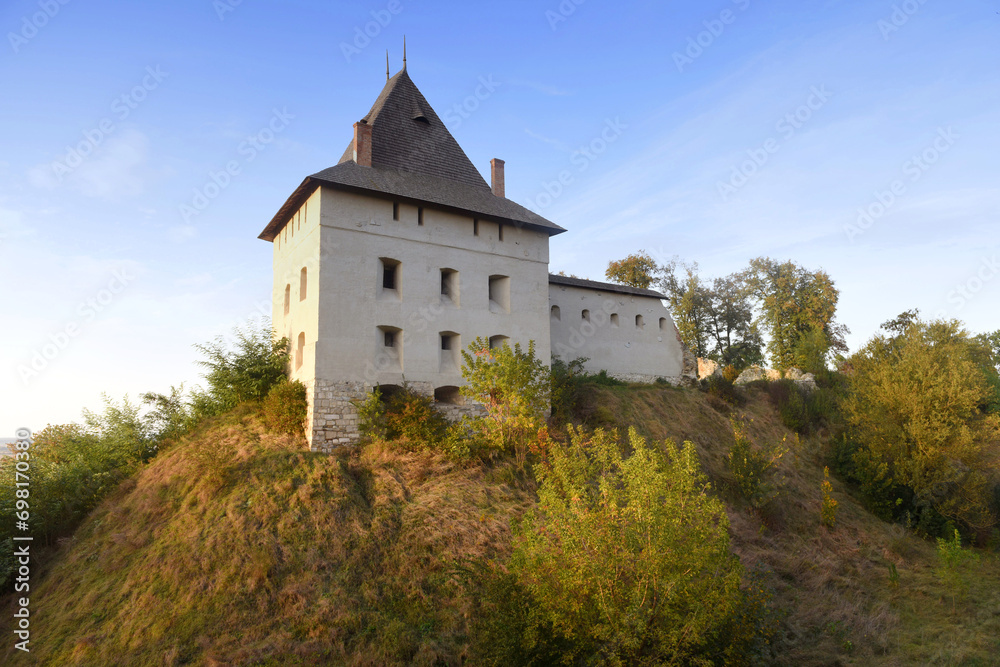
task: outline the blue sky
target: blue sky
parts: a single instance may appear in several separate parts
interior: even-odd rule
[[[644,248],[658,259],[696,260],[708,278],[739,270],[756,255],[790,260],[829,272],[842,292],[838,318],[850,327],[853,350],[875,333],[879,323],[908,308],[962,320],[975,332],[1000,329],[1000,187],[996,155],[1000,155],[1000,0],[795,1],[733,0],[609,3],[596,0],[492,3],[186,0],[170,3],[119,3],[96,0],[13,0],[0,7],[0,120],[0,259],[4,268],[0,434],[80,419],[82,407],[99,408],[101,391],[119,397],[200,380],[193,347],[270,308],[271,247],[256,236],[303,177],[336,163],[350,139],[352,124],[367,112],[384,83],[386,48],[394,72],[401,66],[403,34],[407,36],[409,73],[484,176],[493,156],[506,160],[507,195],[570,230],[551,241],[551,269],[601,280],[607,262]]]

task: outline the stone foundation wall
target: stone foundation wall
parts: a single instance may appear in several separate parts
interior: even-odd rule
[[[352,401],[363,399],[370,390],[365,382],[333,382],[318,379],[307,384],[307,396],[309,400],[306,422],[306,432],[311,451],[329,453],[341,447],[357,444],[359,438],[357,409]]]
[[[306,383],[308,403],[306,422],[306,433],[311,451],[330,453],[342,447],[355,446],[359,441],[358,416],[354,401],[364,400],[372,389],[366,382],[336,381],[317,380]],[[482,404],[466,400],[465,404],[435,403],[435,407],[450,421],[457,421],[464,416],[480,417],[486,415],[486,409]],[[415,393],[433,397],[435,388],[428,382],[413,382],[407,384]]]

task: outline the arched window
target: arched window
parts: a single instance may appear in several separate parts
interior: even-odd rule
[[[590,320],[590,311],[587,309],[583,309],[581,315],[581,320],[589,322]]]
[[[635,316],[635,323],[636,327],[640,329],[644,328],[644,321],[643,316],[640,314]]]
[[[305,300],[307,295],[307,270],[304,266],[300,272],[300,301]]]
[[[290,313],[290,284],[286,284],[284,292],[284,305],[283,312],[286,317]]]
[[[666,331],[667,325],[667,319],[663,317],[659,318],[659,327],[660,331]]]
[[[550,310],[551,318],[554,320],[559,321],[561,318],[561,312],[559,306],[553,305]]]
[[[297,343],[295,361],[295,365],[296,369],[300,368],[303,362],[305,342],[305,333],[301,331],[297,338]]]
[[[619,315],[616,313],[612,313],[610,316],[610,321],[612,326],[614,327],[618,327],[619,325]]]

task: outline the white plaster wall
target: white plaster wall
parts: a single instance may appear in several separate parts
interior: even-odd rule
[[[472,217],[423,208],[423,226],[417,224],[417,206],[399,203],[399,220],[393,220],[393,202],[322,187],[319,194],[321,260],[318,325],[309,331],[317,331],[315,377],[336,381],[362,381],[369,385],[427,381],[437,387],[463,384],[460,353],[478,336],[502,335],[524,345],[534,339],[538,358],[547,363],[550,357],[548,310],[548,234],[506,225],[500,242],[497,223],[479,220],[479,235],[474,235]],[[487,294],[490,275],[510,276],[510,312],[492,312]],[[381,293],[380,256],[401,262],[397,275],[398,295]],[[378,326],[398,327],[397,343],[403,353],[401,371],[382,347]],[[452,352],[459,361],[442,371],[439,332],[457,332],[460,342]],[[458,305],[441,295],[441,268],[458,271]]]
[[[579,287],[550,284],[549,289],[551,339],[552,353],[567,362],[587,356],[586,370],[595,373],[605,369],[612,376],[631,381],[653,381],[659,377],[678,382],[682,372],[683,352],[672,317],[659,299]],[[639,329],[635,323],[636,315],[643,315],[644,327]],[[551,306],[559,307],[559,320],[552,317]],[[584,310],[589,310],[589,322],[581,316]],[[618,326],[612,323],[612,314],[618,314]]]
[[[277,334],[289,338],[291,348],[291,378],[297,379],[310,386],[315,377],[315,350],[318,328],[320,273],[320,196],[318,190],[298,210],[273,241],[273,270],[272,323]],[[301,366],[296,366],[296,353],[298,334],[305,332],[305,344]],[[307,269],[307,287],[305,300],[300,300],[300,274],[302,267]],[[286,283],[291,285],[289,314],[284,314],[284,292]]]

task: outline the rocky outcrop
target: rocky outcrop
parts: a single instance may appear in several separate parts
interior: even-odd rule
[[[682,386],[695,386],[698,381],[698,363],[695,356],[681,341],[679,334],[677,334],[677,339],[681,344],[683,352],[681,382]]]
[[[722,376],[722,366],[718,363],[709,359],[697,358],[697,364],[698,368],[697,371],[699,380],[715,375]]]
[[[742,385],[759,380],[774,381],[782,379],[782,375],[780,371],[773,369],[766,369],[759,366],[751,366],[743,371],[734,382],[735,385]],[[794,382],[800,387],[808,391],[816,390],[817,386],[815,380],[815,376],[811,373],[806,373],[796,368],[791,368],[785,374],[785,378]]]
[[[791,380],[804,389],[808,391],[814,391],[817,387],[814,374],[804,372],[797,368],[793,368],[786,372],[786,378]]]

